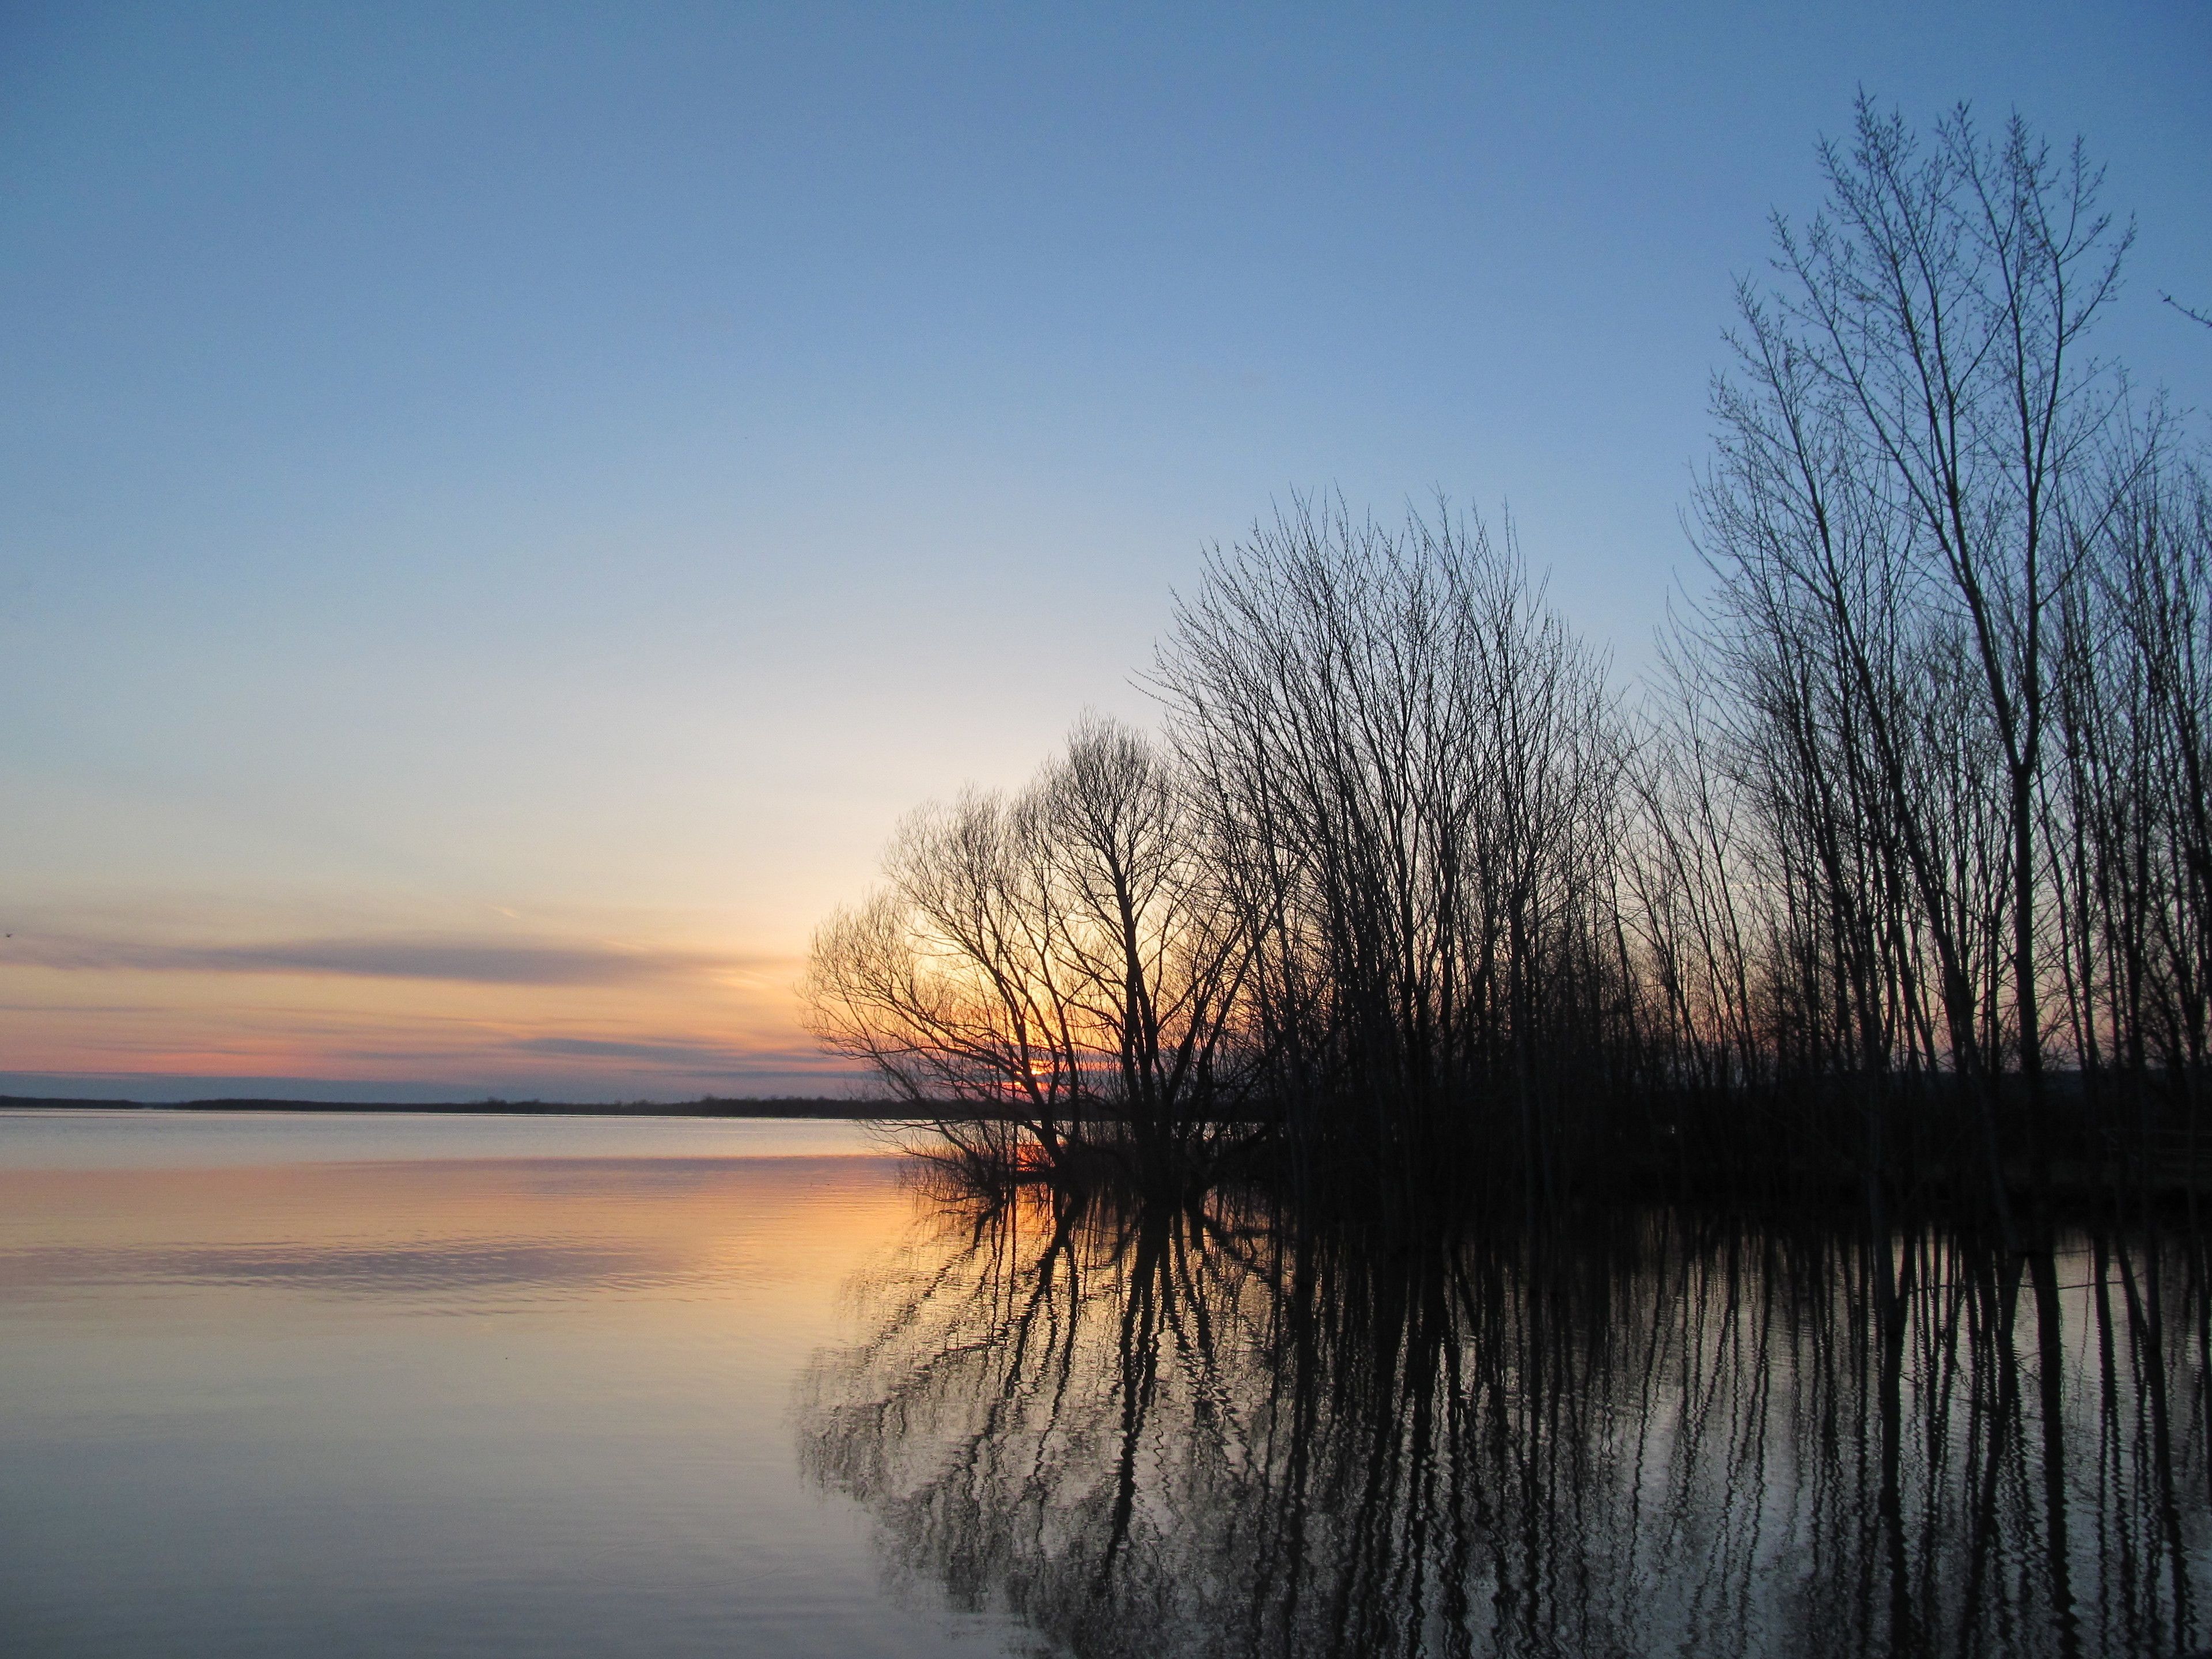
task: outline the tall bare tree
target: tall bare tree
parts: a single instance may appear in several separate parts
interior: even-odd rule
[[[2098,205],[2100,176],[2078,146],[2059,156],[2015,119],[1990,136],[1961,107],[1923,136],[1863,99],[1850,141],[1821,147],[1827,206],[1802,227],[1777,216],[1771,273],[1740,285],[1735,368],[1715,384],[1716,455],[1696,494],[1696,538],[1717,578],[1709,601],[1674,630],[1658,694],[1636,723],[1615,707],[1606,665],[1545,603],[1513,540],[1446,507],[1387,526],[1322,498],[1299,499],[1206,562],[1154,660],[1166,740],[1087,721],[1028,790],[927,810],[901,828],[878,896],[824,924],[808,986],[818,1030],[909,1102],[940,1103],[979,1159],[1110,1151],[1158,1174],[1203,1147],[1231,1112],[1279,1121],[1294,1163],[1358,1165],[1404,1194],[1504,1176],[1534,1205],[1613,1163],[1704,1179],[1829,1183],[1856,1166],[1870,1193],[1979,1175],[1999,1225],[2034,1249],[2037,1297],[2056,1296],[2045,1226],[2055,1156],[2124,1152],[2147,1176],[2178,1131],[2195,1132],[2212,1038],[2212,492],[2183,425],[2086,350],[2130,240]],[[2037,1199],[2030,1238],[2013,1215],[2022,1169]]]
[[[1541,604],[1512,543],[1443,509],[1395,529],[1352,520],[1341,504],[1299,500],[1234,550],[1212,556],[1198,591],[1182,605],[1155,671],[1176,743],[1259,954],[1253,978],[1258,1021],[1283,1060],[1273,1077],[1310,1133],[1333,1119],[1360,1149],[1403,1173],[1480,1145],[1537,1185],[1549,1182],[1559,1111],[1574,1101],[1594,1106],[1607,1015],[1626,995],[1609,888],[1620,754],[1604,665]]]
[[[2085,333],[2113,296],[2129,239],[2096,204],[2100,178],[2079,146],[2057,159],[2015,118],[1992,140],[1960,108],[1926,142],[1862,98],[1852,143],[1822,146],[1828,207],[1802,231],[1778,216],[1772,294],[1743,287],[1738,373],[1717,392],[1723,455],[1700,498],[1703,525],[1736,616],[1767,630],[1778,650],[1806,649],[1806,668],[1879,794],[1869,831],[1908,876],[1941,991],[1948,1060],[1984,1095],[1993,1127],[2007,1048],[2024,1082],[2031,1153],[2041,1159],[2044,1050],[2040,811],[2053,666],[2053,619],[2081,571],[2066,532],[2069,502],[2099,459],[2124,390],[2117,375],[2085,355]],[[2005,938],[2002,975],[1984,974],[1976,943],[1993,921]],[[1990,801],[1978,775],[1985,746],[2002,787]]]

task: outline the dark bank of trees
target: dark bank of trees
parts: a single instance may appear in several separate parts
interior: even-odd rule
[[[1716,445],[1692,515],[1711,592],[1669,634],[1664,672],[1640,705],[1610,690],[1607,665],[1545,603],[1512,539],[1442,505],[1388,527],[1327,500],[1302,500],[1206,564],[1150,676],[1165,715],[1158,738],[1095,721],[1018,798],[969,794],[902,828],[878,896],[823,927],[807,988],[824,1040],[870,1062],[894,1096],[942,1113],[963,1158],[1001,1169],[1105,1156],[1158,1176],[1261,1148],[1305,1177],[1354,1171],[1410,1202],[1448,1180],[1541,1206],[1626,1182],[1968,1192],[2011,1230],[2015,1206],[2071,1184],[2142,1194],[2193,1170],[2212,1024],[2211,485],[2187,426],[2089,348],[2115,296],[2130,235],[2099,204],[2100,176],[2078,149],[2057,154],[2017,122],[1985,134],[1961,111],[1923,135],[1863,103],[1851,143],[1822,148],[1828,204],[1808,226],[1777,221],[1770,276],[1741,288],[1733,368],[1715,387]]]

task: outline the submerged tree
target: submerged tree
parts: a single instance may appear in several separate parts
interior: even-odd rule
[[[1698,498],[1703,545],[1722,580],[1707,631],[1692,641],[1728,699],[1735,775],[1761,816],[1791,915],[1775,989],[1801,1020],[1809,1068],[1875,1076],[1948,1067],[1980,1103],[1987,1163],[2002,1204],[2002,1073],[2021,1079],[2021,1142],[2039,1169],[2046,1158],[2044,1003],[2052,984],[2045,813],[2058,622],[2085,577],[2069,526],[2100,512],[2124,385],[2085,353],[2085,334],[2114,295],[2128,239],[2096,205],[2100,177],[2078,147],[2058,159],[2016,118],[1992,141],[1960,109],[1923,141],[1863,98],[1852,144],[1822,146],[1828,208],[1802,231],[1777,217],[1774,284],[1741,288],[1737,372],[1716,389],[1721,453]]]
[[[2212,746],[2212,489],[2200,465],[2155,441],[2129,446],[2126,472],[2111,497],[2073,527],[2083,576],[2060,613],[2055,722],[2059,757],[2046,799],[2057,933],[2054,952],[2069,1018],[2067,1033],[2092,1114],[2147,1169],[2154,1157],[2159,1122],[2196,1125],[2212,1042],[2212,805],[2207,805]]]
[[[1617,1172],[1771,1194],[1860,1183],[1873,1201],[1971,1187],[2016,1242],[2047,1247],[2054,1186],[2129,1177],[2133,1202],[2190,1176],[2212,1036],[2212,491],[2183,425],[2086,352],[2127,251],[2080,147],[2058,157],[2016,119],[1990,137],[1960,110],[1923,137],[1862,100],[1851,143],[1822,146],[1828,205],[1802,228],[1778,217],[1771,278],[1740,288],[1735,368],[1714,386],[1717,456],[1696,492],[1696,538],[1717,580],[1698,613],[1673,629],[1656,695],[1636,720],[1617,707],[1605,664],[1547,605],[1513,541],[1443,507],[1391,526],[1308,497],[1207,559],[1152,664],[1162,738],[1093,723],[1020,795],[971,794],[908,820],[887,857],[884,890],[820,931],[808,988],[818,1030],[908,1102],[939,1109],[963,1152],[999,1164],[1107,1150],[1152,1178],[1207,1158],[1229,1118],[1279,1127],[1290,1170],[1352,1174],[1396,1199],[1516,1194],[1530,1210],[1596,1192]]]
[[[1602,665],[1541,603],[1511,542],[1443,510],[1395,531],[1351,520],[1342,506],[1301,501],[1233,550],[1210,558],[1199,591],[1181,606],[1154,675],[1235,902],[1255,945],[1254,1018],[1276,1060],[1269,1079],[1310,1133],[1345,1130],[1347,1143],[1403,1173],[1485,1145],[1534,1183],[1549,1178],[1552,1130],[1565,1106],[1607,1085],[1607,1044],[1625,991],[1610,894],[1620,747]]]
[[[866,1061],[900,1101],[969,1110],[947,1126],[965,1153],[1018,1162],[1028,1146],[1054,1160],[1104,1150],[1149,1178],[1206,1158],[1222,1133],[1220,1115],[1242,1091],[1251,1059],[1236,1018],[1250,951],[1169,757],[1145,736],[1108,720],[1086,720],[1030,787],[1011,799],[975,792],[908,818],[885,857],[885,885],[862,906],[837,913],[817,933],[805,994],[818,1034],[831,1048]]]

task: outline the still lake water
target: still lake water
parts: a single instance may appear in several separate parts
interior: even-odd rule
[[[893,1161],[854,1125],[807,1122],[93,1114],[0,1115],[0,1652],[10,1655],[986,1655],[1007,1650],[1007,1620],[949,1612],[943,1595],[888,1584],[866,1514],[804,1476],[793,1451],[793,1379],[840,1332],[844,1286],[908,1229],[913,1205]]]
[[[854,1126],[819,1123],[40,1113],[0,1115],[0,1652],[64,1655],[453,1654],[1750,1655],[2184,1653],[2212,1645],[2208,1277],[2198,1240],[2070,1235],[2047,1272],[1921,1227],[1872,1249],[1859,1232],[1646,1212],[1537,1241],[1513,1232],[1388,1245],[1218,1196],[1188,1209],[982,1199],[931,1185]]]

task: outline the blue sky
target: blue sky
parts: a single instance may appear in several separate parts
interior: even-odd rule
[[[1293,489],[1330,488],[1387,513],[1440,489],[1494,515],[1509,506],[1556,602],[1633,678],[1672,585],[1695,575],[1680,522],[1735,277],[1764,260],[1768,211],[1816,206],[1815,137],[1845,131],[1860,87],[1925,123],[1957,100],[2089,143],[2140,240],[2102,347],[2190,405],[2212,402],[2212,337],[2158,303],[2160,290],[2212,306],[2212,4],[1149,9],[681,6],[0,7],[0,1085],[188,1091],[203,1081],[607,1096],[817,1086],[788,992],[811,922],[866,884],[890,824],[920,798],[1024,776],[1086,705],[1146,717],[1133,684],[1198,557]]]

